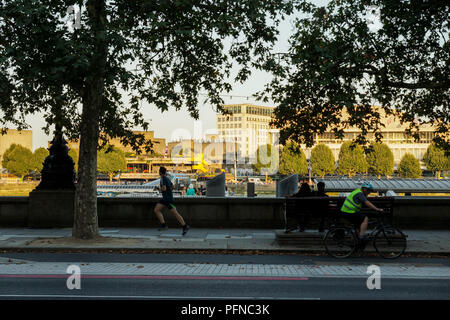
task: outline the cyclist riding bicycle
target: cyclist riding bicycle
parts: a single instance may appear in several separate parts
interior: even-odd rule
[[[349,196],[345,200],[341,208],[341,215],[355,225],[357,230],[358,235],[360,240],[364,240],[364,233],[366,232],[368,224],[368,217],[364,214],[360,212],[363,204],[374,210],[379,212],[383,212],[383,209],[378,208],[369,201],[367,200],[367,196],[374,191],[373,186],[369,183],[363,183],[361,187],[351,192]]]

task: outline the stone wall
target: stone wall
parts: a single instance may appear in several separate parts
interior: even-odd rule
[[[234,197],[224,198],[185,198],[175,198],[177,208],[188,223],[197,228],[250,228],[283,229],[285,225],[284,216],[284,198],[238,198]],[[395,197],[394,218],[395,224],[404,229],[450,229],[450,197]],[[158,198],[98,198],[98,205],[99,227],[157,227],[158,223],[153,211]],[[36,212],[29,214],[29,197],[0,197],[0,227],[28,227],[31,220],[36,221]],[[165,210],[165,217],[170,227],[177,227],[177,221]],[[44,214],[55,209],[50,204],[47,208],[41,203],[41,210]],[[61,227],[56,220],[54,227]]]

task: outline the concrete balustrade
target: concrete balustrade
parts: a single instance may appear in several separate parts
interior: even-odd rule
[[[179,211],[190,225],[197,228],[248,228],[283,229],[285,225],[284,216],[284,198],[270,198],[258,197],[250,198],[226,197],[184,197],[175,199],[175,203]],[[394,221],[400,228],[411,229],[450,229],[450,197],[396,197],[394,205]],[[153,210],[159,198],[98,198],[98,215],[100,227],[157,227],[158,223]],[[58,218],[53,221],[50,217],[55,217],[55,206],[50,203],[46,205],[41,200],[37,211],[35,207],[30,215],[32,205],[29,201],[29,197],[0,197],[0,227],[71,227],[71,223],[67,223],[67,219]],[[170,227],[178,227],[176,220],[169,213],[165,212],[166,219]],[[37,219],[37,215],[42,215],[42,219]],[[70,215],[69,211],[61,214]]]

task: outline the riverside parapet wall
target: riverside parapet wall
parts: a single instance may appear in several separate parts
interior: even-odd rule
[[[284,198],[267,198],[263,197],[247,198],[229,197],[223,198],[183,197],[174,199],[178,210],[189,224],[197,228],[244,228],[281,229],[285,227]],[[398,227],[406,229],[450,229],[450,197],[395,197],[394,208],[394,222]],[[157,227],[159,224],[153,211],[159,198],[121,198],[98,198],[98,218],[100,227]],[[40,201],[38,213],[43,219],[36,219],[36,212],[30,215],[32,205],[29,201],[29,197],[0,197],[0,227],[72,227],[72,220],[60,219],[53,221],[49,216],[55,216],[55,208],[50,201],[47,206]],[[177,227],[178,223],[172,215],[165,210],[166,220],[170,226]]]

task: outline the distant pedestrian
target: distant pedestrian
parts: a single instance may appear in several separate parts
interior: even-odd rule
[[[162,214],[162,210],[165,205],[169,210],[175,217],[182,227],[182,235],[185,235],[189,229],[189,225],[186,224],[182,216],[178,212],[174,204],[173,193],[172,194],[173,185],[169,178],[165,175],[167,171],[165,167],[160,167],[159,171],[160,179],[160,186],[163,198],[156,204],[154,211],[158,219],[161,224],[160,230],[164,230],[169,229],[165,222],[164,218]]]
[[[324,232],[324,228],[325,220],[328,215],[329,200],[327,199],[320,199],[322,200],[318,201],[314,207],[320,217],[320,221],[318,229],[319,232]],[[325,192],[325,183],[320,181],[317,185],[317,191],[314,192],[314,195],[320,197],[328,197],[328,196]]]
[[[305,229],[310,219],[311,211],[311,206],[308,199],[307,201],[298,199],[295,202],[295,207],[297,211],[296,218],[297,218],[298,226],[299,231],[301,232],[305,231]],[[312,197],[313,194],[309,185],[307,182],[302,182],[299,191],[295,194],[287,196],[287,198],[293,198]]]
[[[194,188],[193,184],[190,184],[188,190],[186,192],[186,196],[195,196],[196,194],[196,190]]]

